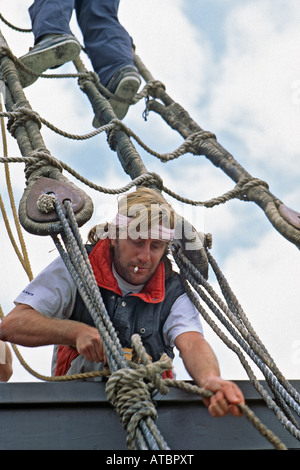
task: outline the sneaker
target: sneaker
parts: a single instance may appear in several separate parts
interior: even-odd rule
[[[118,119],[122,120],[126,115],[130,105],[129,101],[135,96],[139,88],[141,83],[141,79],[139,74],[136,68],[132,66],[125,66],[115,73],[109,82],[107,86],[107,90],[114,94],[116,97],[124,99],[129,102],[120,101],[110,97],[109,101]],[[97,128],[101,125],[95,116],[93,122],[93,126]]]
[[[63,35],[47,35],[41,40],[26,54],[20,58],[22,63],[36,74],[41,74],[48,69],[58,67],[69,61],[75,60],[79,55],[81,51],[81,46],[78,40],[72,35],[65,34]],[[24,88],[30,85],[36,81],[38,77],[19,68],[19,76],[22,87]]]

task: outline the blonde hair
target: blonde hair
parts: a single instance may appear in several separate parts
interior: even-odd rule
[[[118,213],[122,216],[129,217],[134,220],[136,219],[141,226],[146,226],[148,229],[154,225],[161,225],[168,229],[174,229],[175,221],[175,213],[171,205],[169,204],[158,190],[145,187],[139,187],[134,191],[122,197],[118,202]],[[88,235],[88,241],[93,244],[98,242],[103,236],[104,233],[106,237],[109,229],[109,223],[104,224],[99,224],[91,229]]]

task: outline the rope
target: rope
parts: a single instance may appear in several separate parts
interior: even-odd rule
[[[18,27],[14,25],[5,19],[1,13],[0,14],[0,19],[8,26],[16,31],[21,32],[27,33],[32,32],[32,29],[26,29]]]
[[[23,267],[28,275],[30,281],[33,277],[28,254],[21,228],[14,199],[13,192],[10,175],[9,167],[6,159],[8,158],[7,142],[4,124],[2,116],[1,118],[1,130],[2,136],[4,161],[6,181],[7,188],[11,207],[14,221],[18,236],[21,247],[21,252],[19,249],[16,242],[11,229],[6,211],[1,194],[0,195],[0,207],[8,235],[17,256]],[[0,101],[0,110],[2,113],[2,104]]]
[[[63,230],[61,236],[65,246],[65,250],[58,239],[57,235],[52,237],[75,283],[80,294],[94,321],[95,325],[99,332],[106,354],[109,367],[112,373],[120,369],[128,369],[128,364],[117,335],[108,315],[101,297],[88,256],[80,236],[75,217],[72,210],[72,205],[69,201],[65,201],[66,217],[58,202],[56,200],[56,210],[60,220]],[[154,425],[151,420],[151,426],[149,426],[149,416],[146,421],[140,415],[139,424],[139,431],[136,435],[142,449],[147,441],[150,449],[161,449],[168,448],[158,429]],[[155,433],[152,432],[154,427]]]
[[[287,448],[281,441],[270,429],[265,426],[248,406],[243,404],[239,404],[238,406],[240,410],[243,414],[254,427],[273,445],[275,449],[280,450],[287,450]],[[198,387],[182,381],[173,380],[169,379],[165,379],[166,385],[170,387],[175,387],[185,391],[196,395],[200,395],[201,397],[210,398],[213,394],[207,390]]]
[[[155,377],[157,382],[157,375],[169,369],[173,366],[171,360],[165,353],[159,361],[145,365],[140,365],[133,369],[122,369],[114,372],[108,380],[106,387],[107,398],[115,408],[120,416],[121,421],[124,427],[127,431],[127,445],[129,449],[136,449],[135,443],[136,437],[136,431],[141,419],[145,419],[150,424],[149,416],[154,421],[157,417],[157,412],[154,404],[151,399],[151,394],[147,382]],[[135,342],[141,340],[137,335],[132,336],[133,348],[135,348]],[[151,431],[156,435],[156,430],[151,426]]]
[[[106,387],[107,396],[109,400],[117,410],[121,418],[123,425],[128,430],[127,444],[130,449],[135,449],[134,442],[137,424],[141,416],[152,416],[155,420],[157,411],[150,400],[150,392],[156,387],[161,393],[166,394],[171,386],[202,397],[209,398],[213,396],[212,392],[186,382],[172,379],[160,379],[162,371],[170,369],[171,364],[171,360],[164,354],[159,361],[152,363],[148,358],[139,336],[133,334],[132,341],[133,348],[137,353],[137,357],[142,359],[143,364],[130,371],[128,369],[115,372],[108,380]],[[257,430],[278,450],[287,450],[287,448],[273,432],[265,426],[247,405],[240,404],[239,407],[242,413]],[[147,359],[145,363],[143,359]]]
[[[167,383],[159,384],[158,374],[166,365],[163,358],[158,364],[145,364],[132,369],[128,366],[116,334],[105,309],[84,247],[81,240],[76,220],[70,202],[65,201],[66,217],[57,200],[54,204],[62,226],[61,238],[66,248],[64,248],[57,235],[51,236],[67,267],[97,327],[104,346],[112,374],[107,389],[112,402],[120,412],[122,421],[128,432],[128,443],[131,448],[136,448],[136,441],[140,448],[166,449],[167,445],[153,422],[156,417],[156,412],[150,399],[149,390],[144,381],[151,379],[151,388],[156,387],[162,390],[166,388]],[[103,131],[107,132],[109,145],[115,151],[118,146],[118,135],[120,131],[133,138],[149,153],[165,162],[172,160],[188,152],[195,154],[206,154],[209,145],[216,142],[216,137],[212,133],[197,129],[187,135],[183,144],[174,152],[166,154],[159,154],[148,147],[129,129],[120,121],[113,119],[104,127],[83,136],[66,133],[57,128],[28,108],[21,107],[16,111],[1,115],[10,118],[8,128],[14,137],[17,129],[25,125],[28,120],[35,122],[40,129],[42,123],[59,134],[72,139],[81,140],[93,137]],[[224,195],[206,202],[183,200],[194,205],[203,205],[207,207],[223,203],[235,197],[248,201],[248,191],[259,186],[266,189],[267,183],[245,175],[238,182],[235,188]],[[44,151],[34,150],[18,161],[26,163],[27,178],[31,177],[34,170],[43,166],[43,160],[50,162],[56,168],[69,170],[67,166]],[[161,96],[172,105],[171,100],[167,98],[163,84],[154,80],[149,80],[145,88],[129,103],[133,104],[143,97],[147,99],[147,109],[151,109],[148,95]],[[96,73],[85,73],[58,75],[37,75],[46,78],[79,78],[80,87],[87,80],[92,81],[105,97],[113,97],[101,84]],[[125,187],[153,182],[162,190],[179,199],[180,197],[163,186],[161,179],[156,174],[144,173]],[[132,396],[132,400],[124,400],[124,391],[130,384],[138,391],[139,398],[143,397],[141,406],[137,406]],[[21,68],[30,72],[6,47],[0,47],[0,55],[8,57]],[[298,404],[295,399],[284,392],[276,379],[274,385],[293,408],[298,412]],[[261,426],[251,412],[245,409],[245,413],[260,427],[262,433],[272,439],[271,433]],[[255,352],[246,348],[252,358],[259,362],[257,358],[263,350],[264,358],[270,359],[260,345]],[[288,420],[280,418],[284,425],[296,435],[294,428]],[[263,393],[267,403],[275,409],[272,400]],[[244,347],[245,339],[237,335],[238,340]],[[112,194],[116,191],[96,186]],[[182,110],[177,106],[175,111],[182,114]],[[171,119],[176,127],[176,120],[172,115]],[[198,303],[199,310],[202,314],[202,306]],[[282,446],[276,439],[275,446]],[[39,204],[44,205],[45,201],[40,200]],[[240,333],[245,334],[243,329],[239,328]],[[189,277],[189,281],[193,284],[194,280]],[[271,375],[267,380],[274,381]],[[252,341],[251,348],[256,343]],[[10,159],[11,162],[18,159]],[[37,161],[42,156],[42,160]]]
[[[210,317],[199,301],[195,296],[188,284],[189,282],[198,295],[205,301],[211,310],[228,330],[232,336],[258,366],[262,371],[268,381],[270,381],[280,395],[299,415],[299,393],[294,389],[284,380],[284,385],[288,388],[287,392],[281,385],[276,375],[277,373],[282,381],[282,376],[274,366],[273,361],[266,357],[264,348],[260,344],[256,344],[257,338],[253,339],[250,333],[246,331],[242,324],[236,321],[229,310],[222,302],[202,275],[193,267],[188,259],[183,254],[180,250],[176,253],[173,248],[173,256],[180,269],[181,277],[186,289],[187,294],[205,320],[228,347],[236,353],[250,380],[265,401],[268,407],[273,410],[277,418],[291,434],[299,440],[300,438],[300,433],[297,426],[284,416],[281,410],[257,380],[239,347],[227,338],[223,332]],[[229,317],[235,327],[244,335],[244,339],[240,336],[229,322],[223,316],[221,312],[209,298],[205,294],[200,285],[206,288],[213,299]],[[245,338],[249,342],[250,346],[246,343]]]
[[[113,119],[109,124],[102,126],[96,130],[86,134],[82,135],[68,133],[58,128],[42,117],[37,112],[25,107],[20,107],[16,111],[8,112],[1,112],[0,117],[9,117],[8,128],[13,136],[16,128],[30,119],[38,123],[40,128],[42,123],[51,130],[64,137],[75,140],[87,140],[100,134],[106,132],[108,136],[108,143],[114,151],[116,147],[116,135],[121,129],[128,136],[134,138],[139,145],[150,154],[155,156],[162,161],[168,161],[183,155],[194,150],[195,145],[199,146],[199,141],[205,138],[215,138],[214,134],[205,131],[192,134],[184,143],[171,153],[163,154],[159,154],[146,145],[136,134],[121,121],[117,119]],[[166,187],[162,184],[162,190],[172,197],[184,203],[196,206],[202,206],[207,208],[211,208],[217,205],[223,204],[235,198],[243,200],[249,200],[247,194],[249,190],[259,186],[267,188],[269,187],[267,183],[259,179],[249,176],[245,176],[236,184],[235,188],[218,197],[213,198],[207,201],[196,201],[181,196]],[[83,177],[66,164],[60,161],[58,166],[58,160],[48,155],[43,154],[42,157],[48,159],[51,164],[58,167],[63,168],[79,180],[90,187],[104,192],[109,193],[108,188],[104,191],[103,187],[96,185]],[[18,162],[27,160],[14,159],[9,162]],[[43,162],[38,165],[44,166]],[[115,194],[112,190],[111,194]]]

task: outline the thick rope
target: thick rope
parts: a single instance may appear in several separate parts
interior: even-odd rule
[[[85,140],[96,136],[103,132],[108,133],[108,143],[114,151],[116,146],[115,141],[116,135],[121,129],[129,137],[134,138],[139,145],[150,154],[155,156],[162,161],[168,161],[183,155],[189,152],[195,152],[195,141],[199,147],[199,139],[210,138],[214,137],[214,135],[205,131],[196,133],[189,136],[183,144],[171,153],[163,154],[159,154],[146,145],[136,134],[121,121],[116,119],[92,132],[82,135],[72,134],[61,130],[42,117],[37,112],[25,107],[19,107],[16,111],[6,112],[1,112],[0,116],[9,118],[8,128],[13,136],[16,128],[20,125],[28,120],[33,120],[38,123],[39,127],[44,124],[53,131],[64,137],[76,140]],[[218,197],[213,198],[207,201],[197,201],[186,198],[179,195],[162,185],[162,188],[167,194],[183,203],[211,208],[217,205],[223,204],[233,199],[237,198],[245,201],[248,200],[247,192],[254,187],[260,186],[268,188],[268,184],[260,179],[245,176],[236,184],[235,188]],[[62,162],[59,162],[59,166],[63,168],[78,179],[96,190],[99,186],[84,178],[70,167]],[[58,161],[48,154],[42,157],[48,159],[50,163],[58,166]],[[42,167],[44,163],[38,163]],[[16,159],[11,161],[21,161]]]
[[[109,367],[112,373],[120,369],[127,369],[128,365],[117,335],[109,317],[100,294],[86,251],[80,236],[75,217],[72,210],[72,205],[68,200],[64,203],[68,220],[58,202],[56,200],[56,210],[62,225],[63,231],[62,237],[67,250],[64,250],[57,236],[53,236],[54,241],[75,283],[80,294],[94,321],[95,325],[99,332],[106,354]],[[138,436],[144,435],[140,442],[142,448],[147,441],[150,449],[166,449],[167,446],[159,431],[151,420],[144,420],[142,416],[139,422],[139,431]]]
[[[58,248],[70,271],[73,271],[74,279],[81,285],[85,279],[92,279],[92,272],[88,265],[86,268],[87,261],[85,251],[82,244],[74,245],[74,240],[73,235],[70,231],[63,213],[56,202],[56,209],[59,215],[64,231],[62,238],[68,249],[64,251],[57,237],[53,237]],[[170,154],[158,154],[150,149],[136,136],[130,131],[124,128],[123,124],[118,123],[114,123],[114,126],[107,128],[109,142],[112,148],[115,146],[115,135],[121,130],[137,140],[138,143],[150,153],[164,161],[168,161],[177,157],[189,151],[195,154],[205,148],[205,141],[215,140],[215,136],[202,130],[194,132],[186,140],[178,149]],[[113,346],[108,354],[113,372],[117,371],[120,364],[120,353],[113,340],[113,345],[110,342],[110,335],[113,335],[113,331],[109,331],[110,327],[107,318],[103,317],[102,305],[100,301],[100,311],[97,309],[99,298],[95,299],[97,297],[95,289],[90,289],[90,285],[85,285],[86,292],[84,292],[88,298],[87,303],[92,311],[96,311],[97,321],[100,325],[99,315],[107,330],[103,336],[103,343],[108,347]],[[165,445],[158,431],[151,430],[149,439],[149,418],[142,418],[137,421],[139,421],[139,431],[132,431],[138,427],[135,424],[129,434],[131,443],[133,432],[140,439],[142,447],[146,445],[146,441],[161,441]],[[246,189],[245,183],[250,184],[250,188],[257,186],[266,186],[266,183],[260,181],[250,177],[247,182],[243,182],[243,188],[238,187],[222,196],[219,203],[223,203],[226,199],[230,199],[236,197],[246,200],[249,187]],[[16,128],[24,124],[29,119],[35,121],[40,128],[41,121],[38,115],[24,111],[13,117],[14,122],[11,122],[9,126],[13,135]],[[83,80],[88,77],[89,80],[94,80],[98,88],[102,90],[102,86],[93,73],[88,74],[45,75],[41,75],[47,78],[77,77]],[[158,82],[152,81],[144,91],[147,95],[151,93],[155,95],[160,93],[163,85]],[[20,67],[24,67],[17,58],[13,56],[9,49],[1,47],[0,54],[9,56]],[[71,222],[73,231],[75,234],[75,220],[68,205],[66,211]],[[54,131],[62,132],[44,120]],[[135,96],[134,102],[142,97],[144,93]],[[96,135],[101,131],[95,131],[85,138]],[[200,202],[196,202],[195,205],[205,205],[205,203]],[[76,233],[75,238],[78,244],[78,234]],[[148,430],[145,434],[145,426],[148,426]],[[68,134],[72,139],[76,136]],[[239,180],[236,186],[241,185]],[[126,370],[129,367],[124,366]],[[56,162],[56,166],[60,165]]]
[[[28,274],[29,280],[32,280],[33,276],[26,246],[22,232],[13,195],[13,191],[10,174],[9,167],[7,162],[8,154],[6,134],[4,124],[3,117],[1,117],[1,131],[2,135],[3,149],[6,183],[7,188],[12,212],[13,218],[15,225],[21,248],[21,252],[19,249],[16,242],[12,232],[7,214],[3,200],[0,194],[0,209],[2,213],[7,232],[13,247],[18,258],[27,274]],[[2,110],[2,104],[0,100],[0,117]]]
[[[246,333],[245,336],[252,346],[251,348],[243,338],[239,336],[228,320],[223,317],[220,310],[209,299],[200,288],[199,283],[207,289],[208,283],[199,272],[195,270],[187,258],[181,253],[178,254],[173,252],[176,262],[180,269],[182,279],[188,295],[202,316],[227,346],[235,352],[248,375],[250,380],[263,398],[269,408],[273,410],[278,419],[291,434],[299,440],[300,438],[300,433],[297,426],[284,416],[281,410],[257,380],[239,347],[227,338],[223,331],[213,321],[194,294],[188,284],[187,280],[204,301],[205,301],[211,310],[228,330],[233,337],[247,353],[258,366],[288,404],[299,414],[299,394],[296,390],[292,390],[292,395],[284,389],[275,376],[277,370],[272,371],[272,362],[266,368],[267,359],[264,354],[264,349],[258,345],[255,347],[256,340],[252,340],[251,335]],[[228,309],[221,302],[217,302],[228,315],[240,332],[244,330],[239,324],[235,322]],[[210,295],[213,289],[209,288]],[[218,297],[214,296],[214,302]]]
[[[109,400],[117,410],[120,415],[121,420],[128,433],[127,444],[130,449],[135,449],[135,435],[137,424],[141,416],[149,416],[156,417],[156,411],[150,399],[150,392],[156,387],[162,394],[167,394],[170,387],[174,387],[202,397],[209,398],[213,396],[212,392],[186,382],[169,379],[161,380],[161,373],[171,367],[171,360],[164,354],[159,361],[152,363],[148,357],[142,344],[141,339],[138,335],[133,335],[132,340],[133,351],[137,352],[138,359],[145,359],[143,365],[136,366],[135,370],[122,370],[114,373],[109,379],[106,386],[106,392]],[[239,404],[240,410],[253,426],[278,450],[286,450],[287,448],[273,432],[264,425],[247,405]]]

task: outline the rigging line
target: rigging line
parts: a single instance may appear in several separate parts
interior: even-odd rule
[[[129,190],[134,186],[143,184],[148,183],[154,183],[160,179],[158,175],[154,173],[148,173],[142,174],[134,179],[126,185],[119,188],[108,188],[98,185],[87,179],[74,170],[70,166],[63,162],[57,159],[49,154],[42,152],[35,151],[31,152],[31,156],[8,157],[5,159],[0,156],[0,163],[22,163],[33,164],[39,161],[38,156],[41,155],[44,159],[48,160],[50,164],[58,168],[63,169],[67,171],[73,176],[77,179],[91,188],[97,191],[107,194],[115,195],[123,193]]]
[[[115,134],[120,130],[124,131],[128,137],[132,137],[140,146],[150,154],[155,156],[162,161],[168,161],[173,158],[178,158],[193,149],[193,145],[188,140],[192,142],[195,137],[193,133],[182,145],[172,152],[165,154],[159,154],[146,145],[136,134],[121,121],[117,119],[113,119],[110,123],[102,126],[96,130],[83,135],[73,134],[69,133],[58,128],[42,117],[37,112],[25,107],[19,107],[17,111],[5,112],[1,112],[0,116],[7,117],[12,121],[8,126],[12,134],[14,133],[13,129],[18,126],[18,120],[28,116],[28,119],[34,119],[40,124],[42,123],[50,129],[60,135],[67,138],[75,140],[85,140],[96,136],[103,132],[107,132],[109,144],[113,150],[114,145],[113,142]],[[248,200],[246,196],[248,190],[256,186],[264,186],[268,189],[268,184],[260,179],[249,177],[244,177],[239,180],[234,189],[228,191],[222,195],[211,199],[207,201],[196,201],[181,196],[172,191],[168,187],[163,186],[162,190],[172,197],[182,202],[196,206],[203,206],[209,208],[228,202],[229,200],[237,198],[243,200]]]
[[[69,248],[62,256],[67,265],[68,270],[71,266],[72,262],[76,261],[78,265],[73,267],[77,269],[74,277],[74,269],[70,269],[70,273],[73,277],[74,281],[81,293],[85,294],[92,291],[92,302],[87,299],[88,295],[83,295],[83,300],[88,308],[101,337],[104,345],[110,369],[113,372],[121,368],[128,369],[128,364],[126,360],[114,328],[108,316],[97,285],[91,268],[86,266],[89,262],[82,253],[83,246],[82,241],[78,242],[77,236],[80,236],[79,231],[74,234],[71,226],[77,222],[72,212],[72,204],[68,201],[65,202],[65,206],[68,212],[68,216],[69,222],[71,217],[71,223],[70,226],[60,206],[58,200],[56,200],[56,210],[60,219],[64,233],[68,240]],[[141,420],[140,426],[146,441],[150,442],[152,449],[160,449],[149,429],[149,427],[144,420]],[[86,281],[85,287],[81,285],[76,277],[76,273],[79,269],[84,271],[83,277]],[[155,432],[163,443],[163,449],[165,444],[160,432],[155,427]],[[98,308],[96,313],[94,308],[90,308],[91,303],[93,304],[96,299]],[[62,253],[61,247],[56,242],[60,253]],[[67,256],[69,256],[71,261],[67,261]],[[75,256],[71,259],[73,251]]]
[[[13,192],[10,175],[9,166],[7,162],[5,162],[5,167],[6,183],[9,196],[13,217],[19,240],[21,247],[22,255],[18,247],[12,233],[7,215],[1,195],[1,211],[3,215],[4,220],[11,242],[22,265],[29,279],[29,280],[33,280],[33,276],[29,258],[25,242],[20,224],[14,199]],[[1,130],[2,136],[3,150],[4,160],[8,157],[7,141],[3,118],[1,116]],[[3,111],[1,99],[0,102],[0,111]]]
[[[274,413],[283,426],[286,427],[293,436],[300,440],[300,433],[298,428],[288,419],[286,417],[261,384],[257,380],[239,347],[230,340],[210,317],[188,285],[187,278],[195,290],[200,294],[198,291],[198,285],[191,277],[189,272],[176,255],[176,260],[181,271],[181,279],[186,288],[186,291],[189,297],[205,320],[213,330],[231,350],[236,353],[241,363],[246,371],[249,378],[268,406]],[[258,361],[257,364],[265,375],[266,370],[262,361]],[[291,403],[290,399],[285,392],[285,399]],[[250,356],[253,360],[253,356],[250,350]],[[237,335],[236,340],[240,339]]]
[[[235,316],[226,306],[213,289],[211,285],[207,281],[185,256],[182,251],[175,254],[177,260],[184,264],[184,268],[188,274],[188,278],[190,279],[198,293],[206,297],[202,299],[209,305],[214,308],[213,304],[208,299],[200,287],[200,284],[208,292],[211,297],[220,307],[235,327],[242,335],[245,340],[249,343],[251,347],[260,358],[263,364],[267,365],[268,367],[277,378],[282,387],[284,387],[296,403],[295,405],[299,415],[300,396],[299,392],[286,380],[267,351],[250,324],[241,308],[240,307],[239,314],[241,315],[241,319]],[[208,257],[211,263],[212,256]],[[212,310],[216,313],[218,310]],[[219,312],[219,318],[222,318]]]
[[[0,18],[3,22],[4,23],[12,29],[14,29],[16,31],[26,33],[31,33],[33,29],[21,28],[14,25],[4,18],[4,17],[0,12]]]
[[[211,319],[205,310],[201,305],[196,299],[193,293],[187,287],[187,293],[192,302],[193,302],[203,317],[213,330],[222,340],[227,346],[230,349],[236,353],[248,376],[251,382],[262,397],[267,405],[275,414],[280,423],[296,438],[300,441],[300,434],[297,426],[296,426],[288,419],[286,417],[264,388],[258,381],[254,375],[242,352],[233,342],[228,339],[218,327]],[[186,277],[182,277],[183,284],[186,284]]]
[[[263,211],[275,229],[285,238],[300,249],[300,229],[299,220],[300,214],[289,209],[264,186],[258,185],[247,190],[247,199],[256,203]],[[177,103],[166,93],[165,88],[161,87],[156,90],[152,97],[160,99],[162,104],[155,99],[148,102],[148,109],[156,112],[175,130],[185,138],[195,133],[203,131],[199,125],[192,119],[184,108]],[[225,149],[213,138],[208,138],[198,142],[197,151],[204,155],[217,167],[221,168],[225,174],[238,183],[242,177],[252,178],[250,174],[239,164],[229,152]],[[138,56],[135,54],[134,61],[141,75],[146,81],[155,79]],[[298,222],[295,227],[294,219]]]
[[[243,413],[246,418],[254,425],[256,429],[272,443],[275,449],[280,450],[287,450],[287,448],[274,433],[264,425],[247,405],[241,405],[237,405]],[[170,387],[175,387],[190,393],[210,398],[213,394],[204,389],[201,389],[197,386],[181,381],[169,379],[165,379],[166,385]]]

